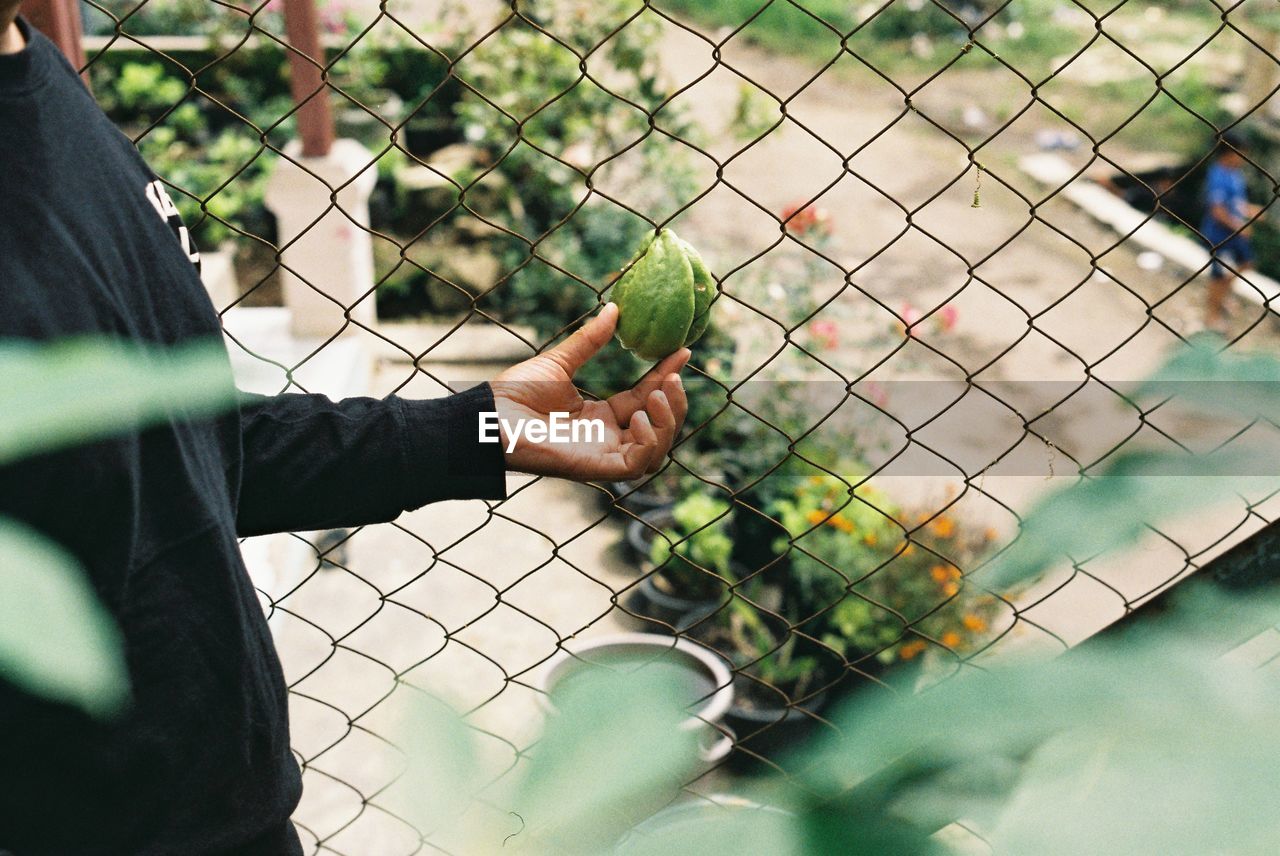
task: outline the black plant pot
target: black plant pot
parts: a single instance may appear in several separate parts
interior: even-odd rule
[[[638,515],[643,515],[651,511],[670,508],[678,498],[652,489],[654,482],[640,484],[616,481],[608,483],[607,487],[617,499],[610,503]]]
[[[424,160],[436,151],[457,141],[461,138],[455,123],[448,116],[416,116],[408,121],[403,130],[403,141],[405,149],[413,156]]]
[[[672,507],[668,504],[640,513],[638,519],[630,520],[625,531],[626,543],[640,562],[648,562],[652,545],[658,532],[675,527],[675,519],[672,512]]]
[[[663,590],[656,582],[661,573],[654,573],[644,578],[638,583],[626,605],[629,611],[640,619],[644,629],[655,632],[668,632],[668,625],[678,633],[684,632],[713,613],[729,600],[727,586],[719,599],[691,599]]]
[[[640,619],[643,629],[665,633],[670,625],[677,632],[682,632],[713,613],[729,600],[729,592],[726,584],[716,597],[690,597],[666,585],[662,570],[646,575],[636,586],[626,603],[627,608]],[[642,568],[646,570],[651,569],[650,550],[658,532],[676,527],[670,506],[650,510],[628,524],[626,531],[626,541]],[[741,569],[736,569],[736,573],[741,574]]]
[[[820,692],[793,706],[785,706],[780,697],[775,704],[744,704],[743,693],[752,680],[740,676],[735,679],[736,690],[734,703],[724,717],[724,721],[737,735],[736,751],[729,757],[728,766],[730,770],[743,774],[766,773],[776,770],[765,759],[776,764],[800,746],[825,724],[817,717],[826,709],[829,695],[826,691]]]
[[[789,533],[777,520],[752,510],[739,509],[734,517],[734,559],[750,570],[778,567],[777,573],[786,573],[779,561],[779,552],[774,549],[775,541],[789,538]]]

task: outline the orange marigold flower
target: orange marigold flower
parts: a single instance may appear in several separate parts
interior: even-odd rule
[[[959,590],[959,584],[953,581],[945,584],[942,590],[947,597],[955,596]]]
[[[821,524],[828,519],[828,515],[822,511],[816,509],[807,513],[806,518],[809,523],[815,525]]]
[[[982,617],[972,614],[967,614],[962,617],[962,622],[965,628],[974,633],[981,633],[987,630],[988,624]]]
[[[951,578],[947,567],[939,564],[931,567],[930,574],[933,580],[941,584],[946,582]]]
[[[948,631],[943,634],[940,640],[942,644],[950,648],[957,648],[961,642],[961,637],[956,631]]]
[[[876,546],[877,542],[877,536],[872,532],[868,532],[863,537],[863,543],[868,546]]]
[[[912,659],[924,651],[926,647],[926,643],[922,640],[913,640],[903,644],[899,650],[899,657],[904,660],[908,660]]]
[[[936,518],[929,525],[929,529],[940,538],[949,538],[953,536],[955,532],[955,525],[954,520],[944,515]]]
[[[999,533],[995,527],[987,527],[983,534],[986,541],[994,541],[998,539]]]
[[[842,515],[837,513],[828,520],[828,524],[845,533],[852,533],[854,530],[854,524]]]
[[[911,555],[914,551],[914,544],[908,543],[902,551],[900,555],[904,557]]]

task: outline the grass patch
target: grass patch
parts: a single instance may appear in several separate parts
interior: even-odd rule
[[[930,1],[895,0],[875,6],[836,0],[778,0],[766,6],[765,0],[719,0],[711,4],[700,0],[661,0],[657,7],[708,28],[742,28],[735,37],[777,52],[828,60],[840,49],[842,39],[847,37],[849,48],[883,70],[917,71],[935,69],[965,52],[971,52],[975,63],[998,63],[987,51],[968,45],[972,20],[967,24],[957,11]],[[987,48],[1032,77],[1049,57],[1080,41],[1075,33],[1048,20],[1045,0],[1014,0],[977,31],[977,39]],[[1012,39],[1007,28],[1012,23],[1021,33]],[[876,15],[866,18],[866,10],[880,8]]]

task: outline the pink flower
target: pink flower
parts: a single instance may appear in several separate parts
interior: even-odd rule
[[[819,340],[825,349],[832,350],[839,346],[839,328],[835,322],[828,320],[814,320],[809,327],[810,334]]]
[[[950,331],[955,327],[958,320],[958,311],[953,304],[947,304],[941,308],[937,314],[939,325],[942,331]]]
[[[914,336],[914,330],[912,329],[923,317],[921,312],[909,303],[904,302],[901,307],[899,312],[899,316],[902,322],[903,332],[910,336]]]
[[[863,385],[862,393],[863,397],[875,406],[882,409],[888,404],[889,398],[888,391],[879,383],[875,381],[865,381]]]
[[[348,28],[348,21],[349,11],[344,2],[332,2],[319,10],[319,22],[322,29],[332,35],[344,34]]]

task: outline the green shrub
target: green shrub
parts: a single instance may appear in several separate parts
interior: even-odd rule
[[[734,544],[728,532],[730,507],[728,503],[702,493],[692,493],[671,508],[677,527],[663,531],[652,543],[650,557],[666,581],[683,596],[695,599],[715,599],[726,589],[725,581],[731,581],[730,558]]]

